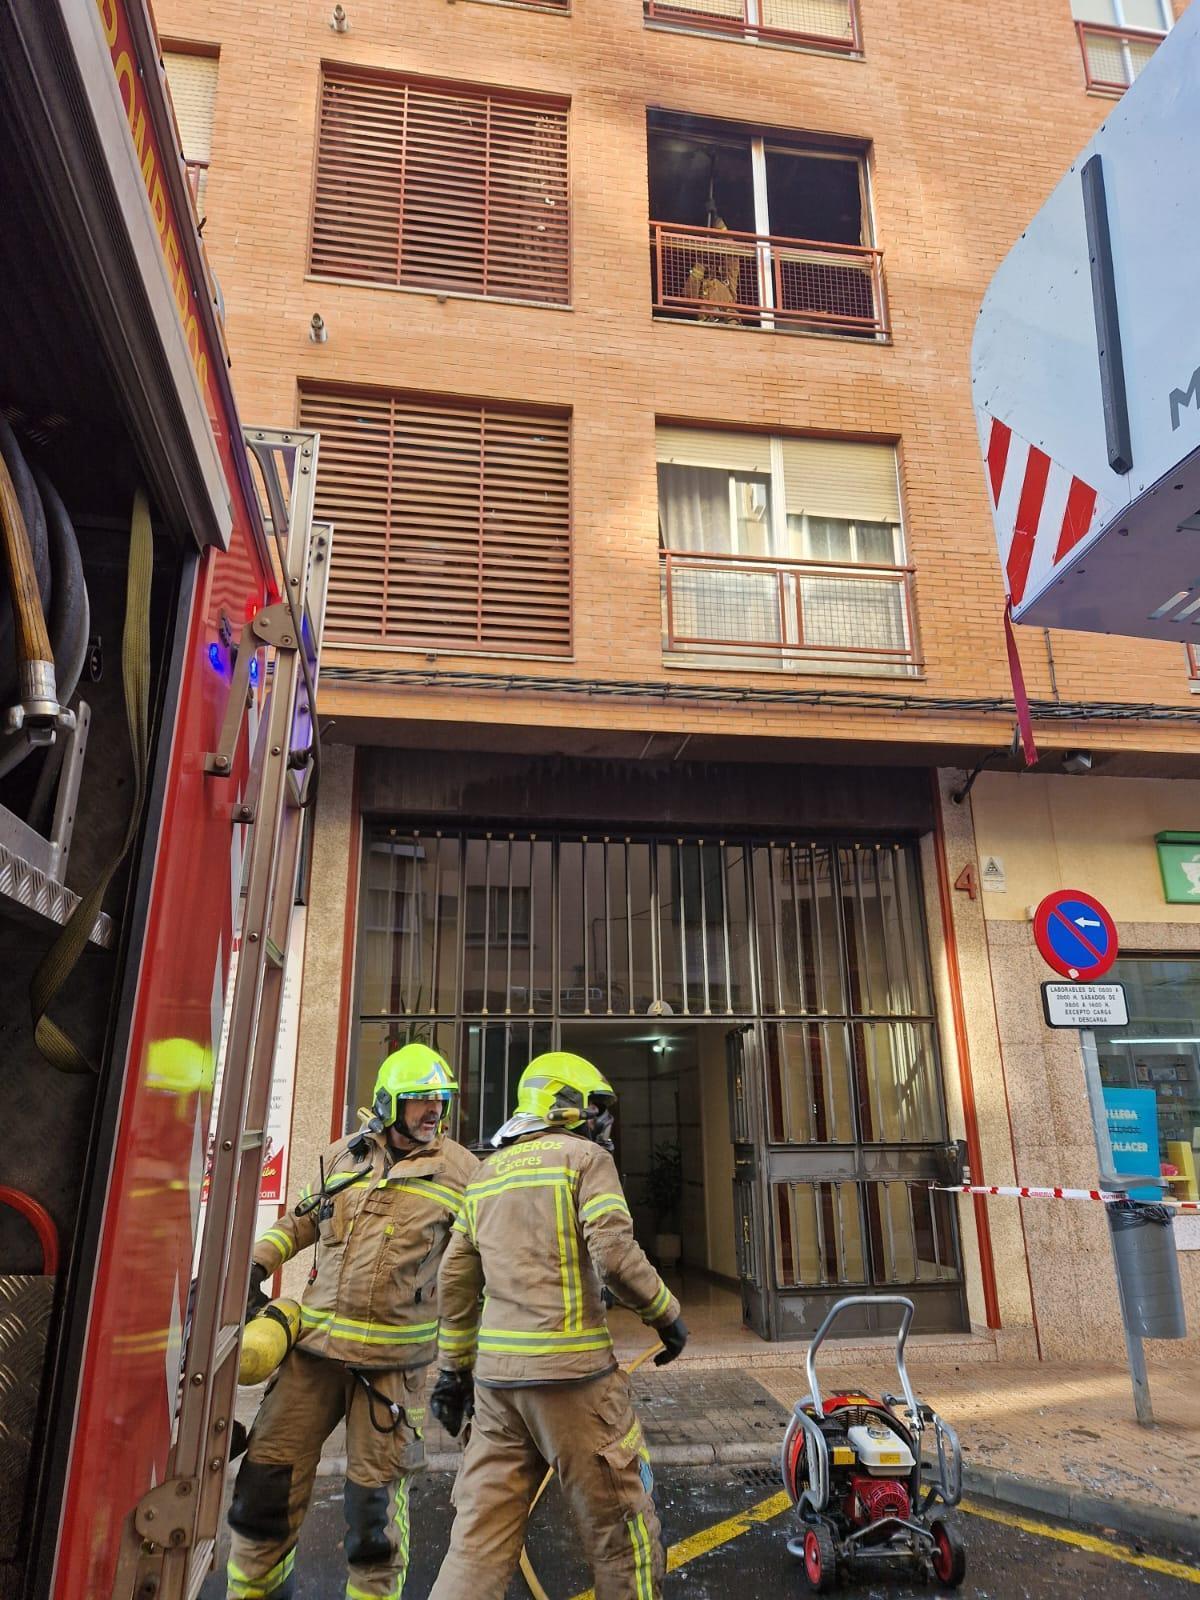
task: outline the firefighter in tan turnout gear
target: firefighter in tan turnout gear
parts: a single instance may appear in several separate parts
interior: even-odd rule
[[[456,1435],[472,1402],[475,1418],[453,1495],[456,1512],[449,1549],[429,1600],[502,1600],[522,1547],[531,1501],[547,1467],[554,1467],[594,1576],[596,1600],[659,1600],[664,1563],[649,1460],[626,1375],[616,1368],[601,1287],[660,1331],[659,1365],[679,1355],[687,1336],[677,1303],[637,1243],[608,1138],[614,1092],[596,1068],[576,1055],[554,1053],[535,1058],[520,1079],[516,1113],[492,1141],[500,1146],[472,1179],[439,1274],[441,1372],[430,1402],[434,1414]]]
[[[339,1421],[346,1419],[345,1550],[348,1567],[346,1600],[400,1600],[408,1561],[408,1478],[423,1462],[421,1398],[425,1369],[434,1358],[438,1320],[436,1274],[469,1179],[480,1167],[475,1157],[441,1132],[456,1084],[448,1064],[425,1044],[411,1043],[387,1057],[378,1070],[371,1119],[363,1130],[332,1145],[320,1164],[319,1178],[294,1209],[261,1236],[254,1250],[249,1311],[266,1305],[261,1283],[297,1252],[316,1245],[316,1259],[302,1300],[299,1338],[266,1392],[253,1427],[228,1516],[233,1534],[226,1579],[229,1597],[287,1600],[294,1594],[295,1545],[308,1507],[323,1443]]]

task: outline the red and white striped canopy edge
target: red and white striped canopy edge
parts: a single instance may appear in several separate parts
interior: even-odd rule
[[[1028,594],[1038,594],[1054,571],[1094,528],[1105,525],[1116,509],[1098,495],[1096,489],[1051,460],[1043,450],[1020,437],[1011,427],[981,409],[977,410],[983,454],[1006,585],[1015,612]]]

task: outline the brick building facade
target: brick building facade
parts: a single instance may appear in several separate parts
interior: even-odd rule
[[[1037,776],[1016,777],[997,565],[969,390],[971,326],[990,274],[1172,18],[1157,0],[1017,0],[1005,10],[893,0],[581,0],[511,5],[499,0],[349,0],[341,29],[324,1],[158,0],[185,146],[202,147],[204,235],[222,290],[244,417],[289,415],[323,432],[318,504],[337,527],[321,704],[329,726],[315,840],[291,1155],[294,1171],[349,1114],[380,1048],[419,1029],[456,1053],[477,1134],[493,1125],[524,1050],[560,1043],[608,1058],[626,1086],[626,1175],[635,1189],[664,1141],[681,1149],[685,1186],[674,1217],[642,1215],[642,1229],[684,1234],[684,1266],[707,1282],[739,1284],[746,1320],[771,1338],[804,1331],[809,1306],[849,1286],[892,1283],[918,1293],[931,1329],[958,1332],[987,1350],[1064,1355],[1077,1345],[1080,1304],[1096,1299],[1090,1337],[1120,1349],[1103,1218],[928,1199],[933,1146],[964,1135],[987,1182],[1093,1182],[1095,1162],[1077,1047],[1040,1025],[1025,910],[1076,864],[1117,915],[1126,947],[1182,996],[1146,1045],[1101,1041],[1108,1082],[1157,1083],[1164,1162],[1200,1134],[1200,1031],[1185,1025],[1200,911],[1158,893],[1154,833],[1191,826],[1200,796],[1189,663],[1181,646],[1026,630],[1020,641],[1043,754]],[[1193,1327],[1200,1309],[1199,1257],[1180,1251]],[[1061,775],[1065,751],[1091,753],[1088,775]],[[984,856],[1001,857],[1001,879],[977,886]]]

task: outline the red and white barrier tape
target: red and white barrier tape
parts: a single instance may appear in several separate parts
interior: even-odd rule
[[[951,1186],[931,1185],[934,1189],[945,1192],[1030,1199],[1084,1200],[1114,1203],[1123,1201],[1129,1198],[1124,1192],[1056,1187],[1025,1186],[973,1185],[964,1184]],[[1200,1212],[1200,1202],[1166,1198],[1156,1202],[1184,1212]]]

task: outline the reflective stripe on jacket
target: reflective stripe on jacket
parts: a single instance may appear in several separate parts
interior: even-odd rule
[[[610,1370],[615,1363],[600,1286],[651,1324],[668,1324],[680,1315],[679,1306],[637,1243],[615,1163],[603,1148],[579,1135],[536,1133],[523,1137],[485,1161],[467,1187],[464,1214],[457,1220],[439,1274],[439,1360],[443,1367],[473,1367],[480,1382],[497,1386],[588,1377]]]
[[[253,1259],[271,1273],[304,1248],[317,1243],[316,1277],[302,1293],[300,1348],[364,1368],[403,1368],[427,1365],[434,1357],[438,1324],[437,1271],[454,1222],[462,1213],[465,1186],[480,1164],[470,1152],[449,1138],[408,1153],[395,1152],[382,1135],[356,1134],[337,1142],[323,1157],[323,1183],[305,1189],[297,1206],[259,1236]]]

